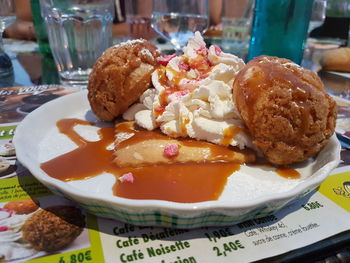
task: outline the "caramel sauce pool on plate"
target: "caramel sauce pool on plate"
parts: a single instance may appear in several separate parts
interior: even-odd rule
[[[240,168],[240,164],[219,162],[215,163],[190,163],[166,165],[158,165],[139,168],[119,168],[113,161],[113,150],[107,150],[106,147],[114,142],[114,127],[101,128],[98,132],[100,140],[93,142],[87,141],[74,130],[74,126],[79,125],[93,125],[90,123],[82,120],[74,119],[63,119],[57,122],[57,126],[60,132],[67,135],[79,147],[69,152],[61,155],[53,159],[41,164],[41,168],[50,176],[63,181],[80,180],[90,178],[105,172],[113,174],[117,177],[121,176],[126,173],[131,172],[134,177],[134,183],[124,182],[117,182],[113,187],[114,194],[118,196],[133,199],[153,199],[189,203],[213,200],[217,200],[223,189],[229,176]]]
[[[70,152],[61,155],[55,158],[41,164],[41,168],[51,177],[64,181],[81,180],[90,178],[105,173],[110,173],[114,175],[118,178],[124,174],[131,172],[134,178],[134,182],[117,182],[113,187],[113,192],[116,196],[133,199],[147,199],[164,200],[178,202],[187,203],[217,200],[222,192],[229,176],[240,168],[239,164],[227,162],[199,163],[183,163],[177,164],[157,165],[138,168],[119,168],[113,161],[114,157],[113,155],[114,151],[105,149],[113,143],[115,134],[114,127],[100,128],[98,132],[100,140],[91,142],[86,140],[77,133],[73,128],[77,125],[93,125],[93,123],[77,119],[63,119],[57,122],[57,126],[60,132],[68,136],[78,147]],[[149,139],[150,131],[144,131]],[[289,174],[290,172],[281,175],[290,178]],[[157,138],[157,133],[154,134],[155,138]],[[127,144],[127,140],[122,144]]]

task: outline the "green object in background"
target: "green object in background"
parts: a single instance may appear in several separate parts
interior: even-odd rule
[[[41,61],[42,69],[42,78],[41,83],[44,84],[59,84],[60,82],[58,71],[55,63],[53,58],[51,54],[43,54]]]
[[[296,63],[300,64],[303,56],[304,46],[305,42],[312,9],[313,0],[255,0],[254,16],[248,59],[249,60],[260,55],[265,55],[276,56],[290,59]]]
[[[350,0],[327,0],[327,16],[334,17],[350,17]]]
[[[51,51],[48,39],[48,37],[45,24],[41,14],[40,4],[39,0],[30,0],[34,24],[36,35],[37,40],[39,47],[40,52],[43,54],[51,54]]]

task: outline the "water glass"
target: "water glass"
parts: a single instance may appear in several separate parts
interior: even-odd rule
[[[61,83],[72,85],[86,85],[88,81],[88,77],[95,62],[104,51],[112,45],[112,26],[114,15],[114,6],[112,0],[40,0],[42,16],[44,17],[48,35],[50,47],[60,76]]]
[[[222,30],[222,47],[225,52],[232,53],[242,58],[242,59],[246,59],[248,52],[250,37],[250,32],[252,21],[253,8],[254,4],[254,0],[224,0],[223,3]]]
[[[308,29],[308,33],[309,33],[314,29],[322,25],[324,21],[326,16],[326,12],[327,2],[326,0],[314,0],[310,21]]]
[[[249,50],[248,59],[249,60],[260,55],[268,55],[281,57],[290,59],[296,63],[300,64],[302,60],[307,33],[313,4],[313,0],[256,0],[255,2],[253,23]]]
[[[208,12],[208,0],[153,0],[152,26],[156,32],[173,44],[177,53],[180,53],[182,48],[187,44],[189,37],[193,36],[196,31],[203,33],[208,27],[209,23]]]

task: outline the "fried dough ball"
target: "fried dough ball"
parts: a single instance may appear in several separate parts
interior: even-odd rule
[[[23,239],[31,245],[35,249],[39,251],[57,251],[67,246],[75,240],[81,233],[85,225],[85,217],[78,208],[71,206],[52,206],[43,210],[39,210],[27,219],[22,227],[22,233]]]
[[[336,102],[323,90],[323,84],[317,74],[301,67],[287,59],[265,56],[260,56],[249,62],[238,74],[234,83],[234,99],[241,115],[253,138],[253,142],[263,153],[268,161],[273,164],[284,165],[303,161],[316,155],[326,144],[330,137],[334,133],[336,116]]]
[[[21,200],[11,201],[4,205],[4,208],[7,209],[14,211],[17,214],[29,214],[35,211],[39,208],[39,201],[29,198],[27,199]]]
[[[105,121],[111,121],[126,110],[130,105],[137,101],[142,93],[151,86],[151,75],[154,70],[157,63],[156,59],[160,54],[156,47],[148,41],[141,39],[125,42],[107,49],[96,62],[89,77],[88,90],[88,97],[92,110],[96,116]]]

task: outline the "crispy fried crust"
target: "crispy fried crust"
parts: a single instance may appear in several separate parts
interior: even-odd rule
[[[22,227],[22,232],[23,238],[26,242],[30,243],[33,248],[40,251],[56,251],[67,246],[75,240],[81,233],[85,224],[85,217],[78,208],[71,206],[51,206],[44,210],[40,210],[36,212],[30,217],[27,219]]]
[[[324,146],[334,132],[336,116],[336,105],[333,99],[323,91],[323,84],[316,73],[302,68],[288,60],[275,57],[261,56],[251,61],[240,71],[233,84],[234,98],[238,109],[254,140],[254,144],[261,149],[268,161],[274,164],[285,165],[305,160],[316,155]]]
[[[107,49],[102,56],[98,59],[93,68],[89,78],[88,91],[88,98],[93,111],[101,120],[110,121],[122,113],[133,103],[138,100],[142,93],[151,86],[151,75],[157,64],[156,59],[159,55],[159,52],[155,46],[146,40],[133,40]]]

